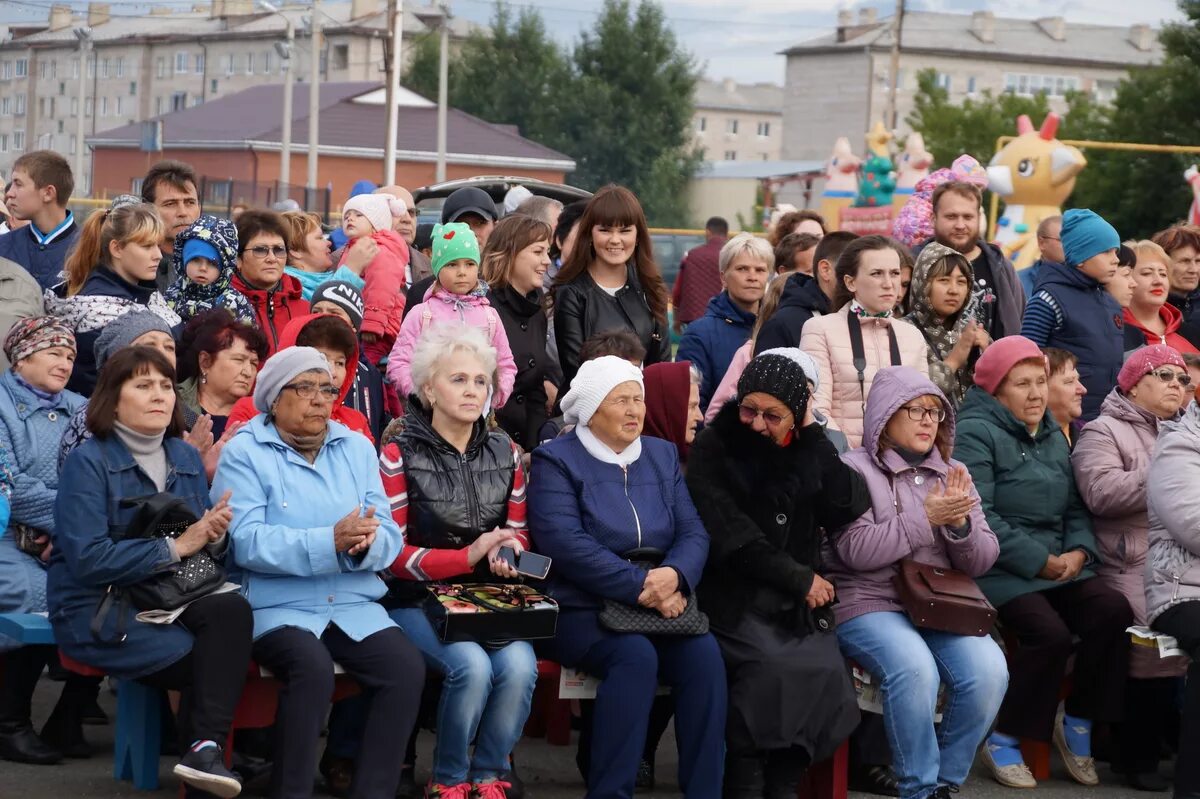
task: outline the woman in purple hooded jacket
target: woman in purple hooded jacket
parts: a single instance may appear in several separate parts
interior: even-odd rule
[[[964,636],[915,627],[904,612],[894,582],[902,558],[957,569],[976,577],[988,571],[998,556],[999,546],[981,511],[979,497],[964,466],[949,457],[954,435],[953,407],[929,378],[908,367],[889,367],[878,371],[865,408],[863,445],[842,458],[865,477],[872,507],[849,526],[827,537],[823,561],[829,578],[836,586],[840,602],[834,606],[841,652],[859,663],[880,686],[885,724],[903,799],[946,799],[967,777],[975,755],[1003,700],[1008,677],[1003,653],[989,636]],[[933,727],[939,684],[946,684],[947,695],[939,734]]]

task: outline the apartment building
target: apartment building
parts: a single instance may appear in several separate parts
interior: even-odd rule
[[[1132,68],[1158,63],[1164,55],[1155,30],[1146,25],[1110,26],[1072,23],[1059,16],[1033,20],[996,17],[992,12],[979,11],[969,15],[912,11],[903,17],[896,103],[898,111],[897,135],[902,139],[909,129],[905,120],[912,109],[919,71],[932,68],[955,104],[988,90],[995,94],[1007,91],[1022,95],[1047,94],[1052,110],[1066,111],[1065,93],[1070,90],[1089,92],[1103,102],[1113,99],[1118,82]],[[864,135],[885,113],[891,89],[890,58],[893,43],[891,18],[877,18],[875,9],[861,9],[857,16],[849,10],[840,11],[836,31],[798,44],[783,52],[787,59],[783,107],[783,157],[791,159],[827,158],[838,136],[847,136],[858,151],[863,148]]]
[[[284,61],[276,44],[283,44],[288,20],[296,33],[290,61],[298,82],[308,82],[312,65],[311,3],[289,5],[277,0],[278,12],[273,14],[251,0],[213,0],[190,9],[154,8],[147,13],[92,1],[85,15],[75,15],[69,5],[54,5],[45,23],[20,25],[0,26],[0,174],[7,175],[13,161],[27,150],[54,149],[71,159],[80,143],[75,140],[79,113],[84,113],[85,139],[108,129],[156,118],[252,87],[285,81]],[[383,0],[353,0],[349,2],[321,2],[318,8],[324,43],[318,55],[321,81],[383,81],[390,33]],[[405,3],[404,38],[405,44],[429,33],[437,12]],[[87,26],[91,32],[91,46],[82,65],[76,28]],[[464,20],[451,19],[451,38],[460,42],[473,26]],[[84,108],[79,108],[81,70],[85,87]],[[90,187],[83,185],[77,191],[85,194]]]
[[[783,87],[768,83],[741,84],[729,79],[714,81],[701,79],[697,84],[694,100],[693,128],[696,143],[704,149],[704,161],[774,161],[779,159],[783,137]]]

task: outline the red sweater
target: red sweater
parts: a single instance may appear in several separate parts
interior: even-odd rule
[[[399,578],[417,581],[442,580],[471,573],[473,569],[468,564],[468,546],[457,549],[434,549],[405,544],[400,554],[390,567],[392,574]],[[397,443],[391,442],[384,447],[380,457],[381,473],[384,490],[390,501],[392,515],[402,534],[407,535],[408,507],[407,485],[402,454]],[[521,461],[521,450],[514,443],[513,452],[515,467],[512,490],[509,498],[506,527],[517,532],[522,548],[529,548],[526,508],[526,480]]]

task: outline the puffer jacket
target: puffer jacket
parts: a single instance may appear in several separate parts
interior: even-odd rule
[[[283,329],[292,319],[310,313],[309,304],[303,300],[300,282],[286,273],[282,275],[279,283],[271,289],[265,290],[255,288],[245,281],[239,271],[232,277],[231,286],[247,298],[254,311],[257,325],[264,334],[268,347],[268,357],[276,352],[280,347],[280,335]]]
[[[1151,623],[1164,611],[1182,602],[1200,600],[1200,553],[1200,517],[1200,504],[1194,500],[1196,486],[1200,480],[1200,405],[1192,401],[1179,421],[1162,423],[1147,475],[1148,547],[1145,569],[1146,619]]]
[[[1074,581],[1094,578],[1093,566],[1098,559],[1091,518],[1076,489],[1066,438],[1047,409],[1035,434],[1030,434],[1026,426],[993,396],[977,386],[970,389],[958,415],[953,456],[967,466],[979,495],[987,522],[999,541],[1001,551],[994,567],[977,582],[996,608],[1021,595],[1061,587],[1063,583],[1038,577],[1050,556],[1078,550],[1087,555],[1088,563]]]
[[[1097,577],[1122,593],[1133,611],[1135,624],[1146,625],[1145,580],[1144,576],[1148,541],[1148,529],[1146,480],[1151,455],[1160,425],[1155,415],[1137,406],[1117,388],[1104,399],[1099,417],[1084,427],[1072,453],[1072,464],[1079,493],[1093,517],[1094,533],[1100,560],[1095,566]],[[1187,668],[1183,658],[1160,658],[1155,650],[1134,645],[1131,650],[1130,673],[1134,678],[1180,677]]]
[[[904,612],[894,582],[902,558],[911,558],[921,563],[956,569],[979,578],[995,563],[1000,547],[988,524],[980,504],[969,512],[967,530],[959,536],[948,527],[930,525],[923,501],[934,486],[944,486],[949,470],[962,464],[952,459],[947,462],[935,445],[920,464],[912,467],[894,448],[880,452],[880,438],[888,423],[904,404],[928,394],[938,398],[946,412],[945,434],[950,442],[954,435],[954,409],[940,390],[928,378],[907,367],[889,367],[878,371],[867,406],[863,446],[843,455],[843,460],[863,476],[872,501],[869,509],[841,531],[833,530],[824,542],[822,563],[828,579],[835,584],[840,602],[833,607],[838,624],[871,612]]]
[[[875,374],[880,368],[891,365],[909,366],[927,376],[929,372],[926,342],[921,333],[911,324],[900,319],[864,317],[860,319],[866,363],[864,382],[860,384],[854,361],[848,323],[849,303],[836,312],[809,320],[801,336],[800,348],[812,356],[817,363],[820,375],[819,386],[814,396],[814,406],[829,419],[830,427],[844,432],[852,449],[860,446],[863,433],[863,413]],[[901,364],[892,364],[888,332],[888,325],[894,330],[901,358]]]

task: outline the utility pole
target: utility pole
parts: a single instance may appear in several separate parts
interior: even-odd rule
[[[285,43],[274,45],[282,60],[282,65],[285,75],[285,79],[281,128],[281,148],[279,178],[277,190],[279,199],[284,199],[287,195],[290,179],[290,169],[292,142],[293,99],[295,78],[292,59],[295,34],[294,25],[290,18],[280,12],[276,6],[266,0],[259,0],[259,6],[271,13],[281,16],[285,22]]]
[[[896,0],[891,32],[893,41],[890,56],[890,65],[889,69],[890,89],[885,115],[885,126],[892,131],[896,129],[898,122],[899,59],[900,55],[903,20],[905,13],[905,0]]]
[[[78,112],[76,128],[76,145],[74,171],[74,179],[81,188],[85,186],[90,187],[85,167],[85,127],[87,84],[87,63],[92,41],[92,31],[90,27],[77,27],[73,31],[79,42],[79,74],[78,97]]]
[[[390,55],[388,69],[386,94],[387,124],[382,185],[394,185],[396,168],[396,142],[398,127],[398,99],[400,87],[403,16],[403,0],[388,0],[388,18],[391,23]]]
[[[311,18],[312,45],[309,96],[308,130],[309,132],[305,207],[308,211],[316,204],[317,194],[318,153],[319,133],[319,88],[321,80],[320,63],[323,44],[321,22],[320,0],[313,0]]]
[[[435,180],[439,183],[446,181],[447,118],[448,94],[448,66],[449,24],[452,17],[448,6],[444,3],[440,5],[441,19],[439,66],[438,108],[437,129],[437,158]]]

